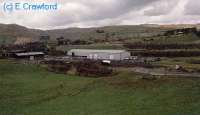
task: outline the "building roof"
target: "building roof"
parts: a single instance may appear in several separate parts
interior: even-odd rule
[[[44,55],[44,53],[42,52],[28,52],[24,53],[16,53],[17,56],[31,56],[40,55]]]
[[[72,49],[68,52],[79,52],[92,53],[122,53],[127,51],[125,50],[103,50],[89,49]]]

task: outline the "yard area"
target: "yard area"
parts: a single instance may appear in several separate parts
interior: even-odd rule
[[[196,78],[179,78],[175,77],[171,78],[167,76],[156,80],[145,80],[140,78],[142,76],[129,71],[123,70],[118,74],[111,77],[101,78],[90,78],[71,75],[65,75],[52,73],[47,71],[43,68],[36,65],[29,65],[19,64],[13,61],[4,60],[0,60],[0,115],[148,115],[200,115],[200,79]]]
[[[200,57],[182,57],[170,58],[164,57],[166,58],[162,58],[162,60],[158,62],[153,63],[153,64],[167,67],[171,68],[175,68],[176,65],[179,65],[187,69],[192,70],[200,70]]]

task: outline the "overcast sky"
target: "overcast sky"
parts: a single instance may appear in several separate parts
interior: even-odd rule
[[[124,25],[147,24],[183,24],[200,23],[200,0],[56,0],[36,0],[39,1],[54,2],[58,2],[59,6],[58,10],[49,12],[39,11],[38,12],[32,11],[31,12],[19,11],[11,13],[7,13],[3,12],[2,5],[7,0],[0,0],[2,4],[1,3],[0,18],[0,23],[14,23],[33,28],[48,29],[56,28],[73,27],[93,27],[97,26],[120,25]],[[11,0],[18,2],[22,0]],[[25,1],[32,1],[30,0],[24,0]]]

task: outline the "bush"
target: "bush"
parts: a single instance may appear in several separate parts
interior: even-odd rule
[[[101,65],[100,63],[92,61],[82,61],[77,64],[76,65],[76,69],[78,74],[81,75],[89,76],[93,76],[93,75],[97,77],[104,77],[108,75],[112,74],[113,71],[107,67]]]

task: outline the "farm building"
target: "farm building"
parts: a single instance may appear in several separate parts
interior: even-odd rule
[[[183,29],[178,29],[166,31],[164,34],[166,36],[173,35],[186,34],[193,33],[197,34],[197,28],[181,28]]]
[[[29,58],[33,60],[35,58],[43,58],[45,54],[42,52],[26,52],[24,53],[15,53],[15,56],[13,57],[18,58]]]
[[[73,49],[69,51],[68,54],[69,56],[76,57],[80,57],[89,59],[93,59],[98,60],[96,59],[103,60],[123,60],[129,58],[131,56],[130,52],[128,52],[124,50],[99,50],[83,49]]]

